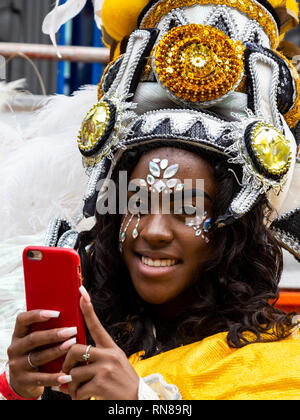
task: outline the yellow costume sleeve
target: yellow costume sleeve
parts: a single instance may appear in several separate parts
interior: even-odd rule
[[[202,341],[178,348],[142,361],[140,354],[133,355],[130,360],[139,376],[144,377],[156,373],[160,373],[167,383],[177,385],[183,400],[300,400],[300,338],[291,337],[280,342],[251,344],[240,349],[233,349],[228,346],[226,340],[226,333],[220,333]]]

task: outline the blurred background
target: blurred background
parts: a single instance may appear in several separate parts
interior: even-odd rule
[[[40,75],[44,85],[44,92],[41,85],[41,81],[36,71],[33,71],[33,63],[17,55],[13,55],[6,59],[6,81],[12,81],[22,78],[26,78],[28,91],[36,95],[44,93],[48,94],[63,93],[68,95],[77,90],[79,86],[90,83],[99,84],[104,67],[101,63],[70,62],[36,59],[33,62]],[[50,38],[41,32],[42,22],[47,13],[53,8],[54,0],[0,0],[0,42],[10,42],[51,45]],[[63,45],[94,47],[103,47],[101,40],[101,33],[94,23],[92,2],[89,0],[81,14],[65,25],[57,36],[58,44]],[[286,34],[286,40],[295,44],[300,48],[300,26]],[[61,0],[60,4],[63,4],[65,0]]]
[[[100,63],[69,62],[37,59],[33,59],[32,63],[19,55],[13,55],[6,59],[6,81],[13,81],[22,78],[26,78],[26,88],[35,95],[60,93],[69,94],[77,90],[79,86],[90,83],[99,84],[104,66]],[[0,42],[35,44],[41,44],[52,45],[49,36],[43,34],[41,30],[43,20],[47,13],[52,9],[55,2],[51,0],[0,0]],[[94,22],[92,2],[89,0],[81,14],[68,23],[62,28],[57,36],[58,45],[66,45],[96,47],[102,47],[101,33]],[[37,73],[40,73],[44,86],[44,93]],[[33,64],[39,72],[33,71]],[[64,0],[59,3],[64,4]]]

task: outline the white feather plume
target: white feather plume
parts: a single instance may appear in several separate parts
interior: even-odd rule
[[[61,26],[70,20],[81,12],[85,5],[87,0],[67,0],[65,4],[59,5],[60,0],[56,0],[56,3],[54,8],[45,18],[42,25],[42,30],[44,34],[50,35],[51,40],[54,46],[57,48],[56,37],[56,33],[60,30]],[[59,56],[61,59],[61,55],[57,49],[57,51]]]
[[[56,34],[59,30],[61,26],[79,14],[86,4],[87,0],[67,0],[63,5],[59,5],[60,0],[56,0],[55,6],[53,10],[47,14],[43,22],[42,29],[43,33],[49,35],[52,42],[56,49],[58,57],[61,58],[61,55],[57,47]],[[94,7],[95,13],[95,20],[98,27],[100,29],[102,24],[101,17],[101,11],[104,0],[93,0]]]
[[[2,159],[0,159],[0,215],[0,241],[19,235],[31,235],[46,229],[50,220],[56,217],[72,219],[82,212],[84,194],[88,179],[82,166],[81,156],[77,144],[77,136],[83,119],[88,109],[90,109],[97,99],[97,86],[88,86],[69,97],[61,95],[52,97],[45,103],[42,109],[34,114],[31,122],[26,129],[21,129],[21,124],[18,124],[18,113],[15,114],[16,122],[15,127],[0,123],[0,151]]]

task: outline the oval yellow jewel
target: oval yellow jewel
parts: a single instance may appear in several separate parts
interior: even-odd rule
[[[253,150],[258,160],[265,170],[273,175],[278,175],[278,176],[286,174],[291,164],[292,156],[292,151],[290,141],[283,136],[280,132],[270,125],[260,124],[254,129],[252,135],[252,144]]]
[[[83,121],[78,141],[79,149],[84,152],[93,150],[98,144],[106,130],[110,119],[110,109],[109,105],[105,102],[100,102],[92,108],[88,113]]]

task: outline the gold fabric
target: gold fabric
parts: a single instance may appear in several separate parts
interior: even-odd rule
[[[228,346],[226,340],[227,333],[221,333],[195,343],[177,348],[145,360],[141,360],[142,353],[135,354],[129,359],[139,376],[144,377],[156,373],[160,373],[168,384],[176,384],[184,400],[300,400],[300,336],[292,336],[284,340],[276,342],[251,344],[240,349],[233,349]]]

